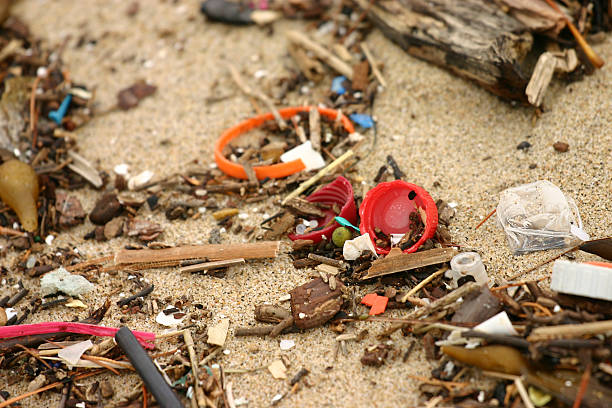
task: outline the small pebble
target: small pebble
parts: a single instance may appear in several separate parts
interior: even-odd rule
[[[522,141],[517,147],[518,150],[527,150],[532,146],[529,142],[525,141]]]
[[[558,152],[563,152],[561,153],[567,152],[569,148],[569,144],[564,142],[557,141],[557,142],[553,144],[553,148]]]

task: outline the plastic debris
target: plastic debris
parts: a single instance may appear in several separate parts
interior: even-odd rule
[[[413,235],[407,242],[406,248],[400,245],[405,253],[414,252],[429,239],[434,236],[438,221],[438,213],[435,203],[427,191],[416,185],[400,180],[381,183],[367,193],[359,209],[361,220],[359,227],[362,233],[369,233],[375,247],[378,254],[388,254],[390,249],[390,242],[385,246],[377,243],[379,237],[377,230],[384,235],[397,234]],[[421,224],[421,228],[414,227],[416,223]]]
[[[372,128],[375,124],[373,119],[370,115],[364,114],[354,113],[349,115],[349,118],[355,123],[361,127],[367,129]]]
[[[339,214],[345,219],[350,222],[356,222],[357,218],[357,212],[355,204],[353,189],[350,182],[346,178],[339,176],[333,182],[328,184],[306,198],[307,202],[326,204],[332,208],[323,210],[324,216],[315,220],[322,228],[303,234],[289,234],[289,239],[294,240],[300,239],[307,240],[311,240],[315,243],[321,242],[323,236],[330,240],[335,229],[339,227],[339,224],[333,221],[337,214],[332,209],[334,205],[340,208]]]
[[[474,330],[484,332],[489,334],[506,335],[515,336],[519,334],[514,328],[506,312],[503,311],[474,327]]]
[[[200,10],[209,20],[237,25],[245,25],[255,23],[261,25],[270,23],[278,19],[281,15],[275,11],[262,9],[254,10],[242,4],[235,2],[223,0],[209,0],[202,2]]]
[[[153,178],[154,174],[152,171],[146,170],[137,175],[132,177],[128,180],[128,187],[130,190],[134,190],[139,188],[145,185]]]
[[[60,292],[70,296],[79,296],[94,290],[94,285],[82,276],[69,273],[65,268],[61,267],[45,275],[41,279],[41,292],[43,296],[55,293]]]
[[[72,99],[72,95],[68,94],[64,99],[58,109],[50,111],[48,115],[49,119],[53,120],[56,124],[60,125],[64,117],[65,116],[69,106]]]
[[[477,283],[482,284],[486,284],[490,282],[483,263],[479,254],[475,252],[463,252],[453,257],[450,264],[452,268],[445,273],[445,277],[452,278],[451,287],[456,289],[458,285],[458,280],[467,275],[472,276]]]
[[[361,303],[366,305],[370,307],[369,315],[376,315],[384,313],[388,304],[389,298],[385,296],[380,296],[375,293],[371,293],[366,295],[362,298]]]
[[[344,76],[336,76],[332,81],[331,87],[331,91],[337,94],[338,95],[342,95],[346,93],[346,88],[345,90],[343,83],[348,79]]]
[[[360,230],[350,222],[346,219],[340,216],[336,216],[335,219],[340,225],[347,227],[353,228],[355,231],[360,232]]]
[[[295,342],[294,340],[284,339],[280,341],[279,345],[281,350],[285,351],[295,347]]]
[[[280,155],[280,160],[285,163],[300,159],[305,167],[305,171],[309,171],[319,169],[325,166],[325,161],[320,153],[314,150],[310,141],[309,140]]]
[[[582,222],[576,205],[572,199],[568,197],[556,186],[548,181],[541,180],[536,182],[515,187],[505,190],[501,193],[500,201],[497,207],[497,214],[498,220],[506,234],[509,247],[516,254],[569,246],[579,240],[585,241],[589,239],[588,235],[582,230]]]
[[[368,250],[375,254],[377,254],[369,234],[365,232],[365,234],[351,240],[345,241],[343,248],[343,256],[345,260],[355,260],[360,256],[363,251]]]
[[[184,408],[179,399],[162,375],[147,353],[143,350],[134,334],[126,327],[122,327],[115,336],[116,342],[126,355],[142,379],[148,389],[154,396],[157,402],[161,407],[176,408]]]
[[[167,306],[165,309],[159,312],[155,319],[157,323],[167,327],[175,327],[181,324],[185,317],[185,315],[179,318],[175,318],[174,313],[168,313],[164,311],[166,310],[175,309],[171,306]]]
[[[67,362],[71,367],[77,364],[83,354],[88,350],[94,346],[91,340],[87,340],[66,347],[58,351],[58,356]]]
[[[602,262],[594,263],[580,263],[563,260],[556,260],[553,266],[552,275],[551,289],[563,293],[605,300],[612,301],[612,263],[606,263]]]

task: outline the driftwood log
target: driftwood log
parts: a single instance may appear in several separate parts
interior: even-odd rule
[[[528,27],[503,11],[495,2],[488,0],[382,0],[372,4],[366,0],[357,0],[361,7],[368,11],[369,18],[386,36],[412,55],[447,69],[460,76],[473,81],[493,93],[504,98],[526,102],[525,89],[529,80],[533,62],[531,58],[526,58],[532,49],[533,37]]]

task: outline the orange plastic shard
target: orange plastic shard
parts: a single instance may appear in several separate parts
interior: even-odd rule
[[[371,293],[364,296],[361,301],[361,304],[363,304],[370,307],[374,304],[378,296],[376,293]]]
[[[377,296],[370,310],[369,315],[376,315],[384,313],[386,309],[388,302],[389,298],[385,296]]]
[[[226,174],[233,177],[243,179],[247,179],[248,177],[242,165],[229,160],[223,155],[223,150],[228,143],[234,139],[247,132],[262,125],[267,121],[274,120],[273,113],[267,113],[246,120],[231,128],[225,131],[216,142],[214,152],[215,160],[219,168]],[[259,166],[253,167],[256,177],[260,180],[267,178],[280,178],[285,177],[305,169],[303,162],[300,159],[289,162],[276,164],[267,166]],[[325,108],[317,108],[321,116],[334,120],[339,119],[347,132],[354,133],[354,129],[353,125],[349,119],[338,111],[333,109]],[[279,110],[279,114],[285,119],[289,118],[301,112],[309,112],[312,106],[302,106],[300,107],[292,107]]]

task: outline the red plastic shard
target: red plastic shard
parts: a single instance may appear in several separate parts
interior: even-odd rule
[[[386,309],[388,302],[389,298],[385,296],[377,296],[370,310],[369,315],[376,315],[384,313]]]
[[[378,296],[376,293],[371,293],[364,296],[361,301],[361,304],[363,304],[369,307],[373,306]]]

